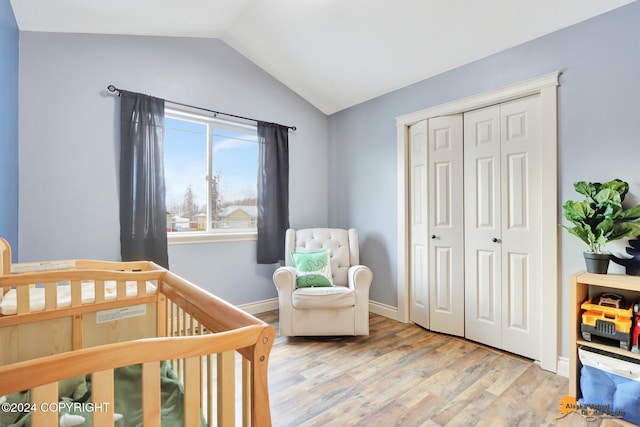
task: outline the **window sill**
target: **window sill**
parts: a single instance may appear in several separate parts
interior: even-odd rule
[[[168,233],[168,245],[192,244],[225,242],[242,241],[253,241],[257,240],[257,231],[238,231],[234,232],[207,233],[201,232],[185,232],[181,233],[171,232]]]

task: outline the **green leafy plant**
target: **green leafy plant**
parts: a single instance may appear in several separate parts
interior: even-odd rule
[[[629,189],[629,183],[616,179],[602,184],[582,181],[574,183],[574,187],[577,192],[585,196],[584,201],[568,201],[563,205],[564,217],[574,225],[573,227],[564,227],[572,234],[576,236],[588,245],[590,253],[603,253],[603,247],[607,242],[640,234],[640,223],[635,221],[640,218],[640,204],[630,209],[625,209],[622,204]]]

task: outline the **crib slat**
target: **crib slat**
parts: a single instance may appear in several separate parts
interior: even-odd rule
[[[182,326],[182,310],[180,306],[176,305],[175,306],[175,317],[174,322],[175,320],[174,331],[174,336],[181,336]]]
[[[32,400],[35,409],[32,413],[32,425],[36,427],[58,425],[58,414],[55,410],[55,403],[58,402],[58,382],[48,384],[32,388]]]
[[[105,301],[105,284],[104,280],[96,280],[94,283],[95,302],[101,302]]]
[[[213,368],[213,355],[206,355],[206,389],[205,393],[207,413],[207,420],[210,426],[213,425],[214,404],[213,381],[214,383]]]
[[[147,291],[146,290],[146,281],[141,281],[141,280],[137,282],[137,296],[142,296],[146,295]]]
[[[173,323],[173,304],[171,300],[167,299],[166,310],[166,316],[165,329],[164,336],[168,337],[172,337]]]
[[[186,312],[187,311],[181,310],[182,315],[181,318],[181,336],[185,336],[189,335],[188,332],[188,326],[189,328],[188,320],[188,316]]]
[[[184,318],[183,314],[184,312],[180,306],[176,306],[176,311],[177,319],[176,324],[177,328],[174,336],[183,336],[184,328],[183,320]],[[178,358],[175,367],[177,371],[179,376],[184,379],[184,361],[182,358]]]
[[[17,306],[17,315],[25,314],[30,312],[29,291],[30,286],[17,286],[16,290]]]
[[[122,281],[117,281],[117,286],[116,284],[117,292],[117,298],[118,300],[126,298],[126,282]]]
[[[217,403],[218,425],[225,426],[235,425],[235,352],[230,351],[217,354]]]
[[[45,310],[55,310],[57,307],[57,283],[45,283]]]
[[[84,316],[81,314],[77,314],[72,317],[72,323],[71,325],[72,329],[71,344],[73,350],[76,350],[84,348]]]
[[[159,337],[167,337],[167,300],[165,296],[159,293],[156,305],[157,335]]]
[[[252,391],[251,382],[251,362],[244,358],[242,358],[242,417],[243,415],[242,423],[243,427],[249,427],[251,424],[251,410],[252,404],[251,395]]]
[[[78,306],[82,305],[81,282],[79,281],[74,280],[70,282],[71,288],[71,306],[75,307]]]
[[[160,363],[156,361],[144,363],[142,365],[142,379],[143,419],[143,425],[153,427],[161,425],[161,403],[160,399],[161,395],[160,382]]]
[[[201,371],[201,357],[193,357],[185,359],[184,394],[184,406],[185,410],[184,417],[184,426],[200,426],[200,421],[199,415],[200,413],[200,400],[201,389],[200,385]],[[232,426],[232,424],[220,424]]]
[[[108,370],[99,371],[92,373],[92,400],[94,405],[100,405],[101,410],[97,410],[92,413],[95,427],[112,427],[114,424],[114,369],[106,369]]]

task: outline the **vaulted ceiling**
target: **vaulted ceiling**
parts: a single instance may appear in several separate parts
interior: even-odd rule
[[[10,0],[20,31],[31,31],[219,38],[325,113],[329,114],[587,19],[629,3],[634,0],[314,0],[121,0],[98,1],[77,0]]]

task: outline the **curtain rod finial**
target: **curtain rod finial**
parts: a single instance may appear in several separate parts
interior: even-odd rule
[[[119,90],[113,85],[108,85],[107,88],[111,93],[115,92]]]

